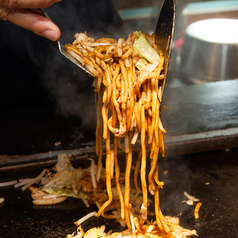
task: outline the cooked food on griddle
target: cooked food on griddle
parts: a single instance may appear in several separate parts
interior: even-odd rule
[[[4,202],[5,200],[2,196],[0,199],[0,204]]]
[[[147,225],[143,225],[139,222],[137,218],[134,218],[133,221],[134,225],[132,225],[132,232],[128,229],[122,232],[118,232],[110,233],[112,232],[105,233],[105,229],[106,227],[104,225],[100,227],[96,228],[92,228],[88,230],[85,234],[83,229],[79,226],[77,230],[71,235],[67,235],[67,238],[124,238],[155,238],[159,238],[168,237],[163,235],[157,226],[157,225],[152,223]],[[196,235],[196,232],[185,229],[178,225],[170,223],[168,226],[169,226],[172,232],[171,233],[170,237],[184,238],[184,237]]]
[[[66,50],[74,57],[89,71],[95,76],[94,84],[97,100],[96,153],[99,161],[95,167],[93,159],[90,167],[86,170],[75,169],[68,163],[68,167],[56,168],[57,172],[44,185],[42,190],[51,195],[80,197],[86,204],[95,203],[99,209],[95,215],[107,218],[115,218],[123,225],[127,225],[127,230],[121,233],[114,233],[109,236],[104,233],[103,228],[94,228],[84,233],[80,226],[78,231],[67,237],[86,237],[86,234],[97,234],[89,237],[170,237],[184,237],[197,234],[195,231],[185,230],[178,225],[165,219],[160,208],[159,199],[159,190],[165,184],[159,180],[158,175],[159,168],[158,163],[159,152],[163,157],[165,155],[164,136],[166,132],[164,128],[160,117],[162,94],[162,87],[165,76],[163,72],[164,59],[163,52],[156,47],[154,34],[150,36],[139,32],[134,32],[125,40],[121,38],[117,41],[110,38],[101,38],[96,40],[85,33],[79,33],[75,35],[76,40],[71,44],[65,44]],[[132,157],[133,148],[134,144],[140,145],[140,151],[134,171],[134,187],[131,183]],[[147,208],[150,202],[148,198],[148,190],[154,198],[154,208],[155,222],[149,221]],[[118,150],[122,150],[125,155],[125,172],[121,174],[118,162]],[[150,169],[147,177],[146,171],[147,159],[147,153],[150,159]],[[83,183],[90,183],[91,187],[87,184],[90,191],[82,191]],[[105,170],[103,166],[103,144],[105,144]],[[81,193],[85,194],[84,198]]]
[[[97,178],[100,178],[100,172],[102,164],[102,139],[105,139],[106,149],[106,179],[108,199],[100,208],[96,216],[100,216],[104,211],[113,201],[113,195],[111,187],[111,180],[114,176],[114,169],[116,180],[118,193],[121,205],[121,218],[126,220],[127,226],[131,230],[130,213],[131,213],[130,194],[131,186],[130,181],[130,177],[132,161],[132,145],[135,144],[140,132],[141,153],[136,167],[140,168],[141,190],[137,184],[136,189],[142,191],[143,199],[140,211],[140,216],[142,220],[147,220],[147,211],[148,201],[146,175],[146,156],[147,152],[146,143],[146,136],[148,136],[148,143],[150,150],[151,168],[148,177],[149,184],[148,185],[150,193],[158,200],[158,196],[159,188],[163,186],[163,182],[158,181],[158,163],[157,163],[159,152],[164,156],[165,152],[164,145],[164,135],[165,131],[160,118],[160,107],[162,96],[162,89],[160,86],[160,81],[164,80],[163,70],[164,58],[163,53],[156,47],[154,35],[150,36],[139,32],[135,32],[130,34],[127,40],[121,38],[117,41],[109,38],[103,38],[95,40],[84,33],[75,34],[76,39],[72,45],[65,44],[66,50],[71,54],[95,76],[95,90],[97,93],[97,113],[98,120],[96,132],[96,143],[99,160],[97,167]],[[126,165],[125,174],[125,191],[123,197],[119,181],[120,172],[117,159],[118,149],[118,144],[124,139],[124,148]],[[156,208],[155,209],[157,222],[160,226],[163,219],[156,201]],[[111,134],[113,139],[113,147],[111,144]],[[136,169],[136,177],[140,169]]]
[[[147,188],[154,197],[156,224],[153,224],[155,232],[155,236],[168,237],[186,237],[178,233],[172,223],[166,222],[159,206],[159,189],[165,184],[158,179],[158,159],[159,153],[163,156],[165,155],[164,138],[166,131],[162,124],[160,115],[162,95],[162,87],[165,76],[163,72],[164,59],[163,52],[155,45],[155,35],[149,35],[138,32],[134,32],[125,40],[121,38],[117,41],[110,38],[103,38],[96,40],[94,38],[88,37],[86,33],[79,33],[75,35],[76,39],[72,45],[66,44],[64,48],[95,76],[94,84],[97,95],[97,117],[96,140],[96,152],[98,156],[98,160],[96,176],[97,180],[101,177],[103,146],[103,140],[105,141],[106,153],[106,187],[108,196],[108,200],[102,204],[99,204],[99,210],[95,216],[104,216],[107,209],[114,201],[114,196],[112,188],[112,182],[115,177],[118,196],[120,200],[120,216],[123,221],[125,219],[129,234],[135,234],[135,230],[139,232],[143,230],[143,226],[147,221],[147,217],[148,197]],[[133,146],[139,137],[141,150],[138,157],[134,176],[134,181],[135,189],[142,194],[139,216],[133,213],[130,177],[132,165],[132,154]],[[118,165],[118,148],[123,150],[125,154],[125,172],[123,190],[120,181],[120,169]],[[147,152],[149,152],[149,156],[151,163],[147,185],[146,172],[146,164]],[[140,175],[141,189],[138,184],[138,179]],[[189,232],[190,236],[196,232]],[[121,145],[124,140],[124,147]]]
[[[195,219],[198,219],[199,217],[199,212],[200,208],[202,205],[202,203],[200,202],[198,202],[195,207],[194,211],[194,215]]]
[[[35,205],[50,205],[59,203],[64,201],[69,197],[81,199],[88,208],[91,205],[95,204],[99,207],[108,200],[108,197],[106,189],[106,173],[104,168],[102,168],[99,181],[96,181],[96,168],[94,160],[90,159],[91,163],[89,167],[84,169],[80,167],[76,168],[73,167],[69,159],[73,154],[64,154],[59,154],[57,164],[51,170],[44,169],[40,175],[30,181],[22,189],[30,188],[31,196]],[[105,210],[105,213],[101,214],[105,218],[116,219],[122,226],[126,227],[125,221],[120,218],[120,205],[119,198],[116,186],[116,179],[114,178],[111,183],[114,200]],[[131,189],[131,203],[133,206],[133,211],[135,214],[139,214],[140,208],[140,202],[142,199],[142,193],[137,191],[136,189]],[[124,175],[122,172],[119,179],[121,185],[124,181]],[[37,184],[38,182],[38,186],[32,186],[32,181]],[[121,189],[124,194],[125,189],[122,185]],[[112,211],[112,213],[108,215],[108,211]],[[149,199],[148,204],[151,202]]]

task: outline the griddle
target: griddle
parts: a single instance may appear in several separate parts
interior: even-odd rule
[[[160,158],[160,178],[165,182],[165,186],[160,192],[161,207],[164,215],[179,216],[182,226],[191,229],[196,229],[200,238],[211,237],[238,237],[237,217],[238,177],[238,149],[237,130],[238,126],[237,93],[238,80],[232,80],[165,90],[163,104],[168,105],[168,109],[162,112],[164,125],[168,132],[166,136],[166,158]],[[0,145],[5,153],[0,156],[0,181],[38,175],[45,168],[51,168],[55,163],[59,153],[74,153],[78,156],[72,159],[72,163],[76,166],[85,165],[85,156],[95,156],[95,146],[94,127],[87,129],[83,127],[80,118],[60,116],[52,107],[46,108],[26,108],[4,112],[5,117],[1,117],[2,136]],[[63,203],[52,206],[36,206],[32,204],[29,190],[22,193],[21,189],[8,188],[0,190],[0,197],[5,197],[5,202],[0,205],[0,227],[0,237],[64,237],[76,229],[73,222],[97,208],[93,207],[86,208],[80,200],[70,198]],[[183,194],[184,191],[200,199],[203,204],[200,211],[200,218],[195,222],[193,214],[194,208],[182,202],[186,199]],[[123,230],[118,223],[100,218],[93,218],[82,225],[84,229],[105,224],[108,230]],[[62,141],[61,145],[57,147],[53,144],[57,141]],[[163,173],[168,170],[167,174]]]
[[[199,237],[206,238],[238,237],[237,215],[238,213],[237,201],[238,193],[238,162],[237,157],[238,153],[238,149],[234,149],[229,151],[217,151],[188,155],[172,157],[159,160],[160,168],[160,179],[165,182],[165,186],[160,192],[160,197],[161,207],[164,215],[177,216],[180,218],[180,223],[183,227],[197,230]],[[0,197],[5,197],[5,202],[0,205],[0,211],[1,215],[0,222],[0,237],[66,237],[66,235],[76,230],[76,228],[73,222],[97,208],[93,206],[88,208],[79,200],[71,198],[60,204],[48,206],[37,206],[32,204],[29,190],[23,191],[11,187],[0,190]],[[91,218],[81,226],[85,229],[106,224],[107,230],[119,231],[123,229],[120,225],[112,220],[106,220],[102,218]],[[183,194],[184,191],[200,199],[203,205],[200,210],[200,218],[196,221],[193,215],[194,207],[181,202],[187,199]]]
[[[168,105],[168,109],[162,112],[162,119],[168,132],[165,139],[166,145],[166,159],[160,159],[160,178],[166,183],[161,193],[161,207],[164,215],[179,216],[183,227],[197,230],[200,237],[238,237],[238,231],[236,219],[238,212],[236,201],[238,195],[237,174],[238,164],[237,155],[238,135],[237,131],[238,125],[238,112],[237,108],[238,96],[237,92],[238,80],[227,81],[188,86],[183,88],[165,89],[163,100],[163,105]],[[77,158],[73,159],[73,164],[79,165],[87,155],[94,156],[95,152],[95,127],[89,128],[84,128],[82,119],[70,115],[66,117],[59,114],[54,107],[36,107],[32,108],[20,108],[12,110],[2,110],[0,121],[1,131],[0,181],[31,176],[35,176],[41,172],[43,168],[50,168],[55,164],[58,154],[65,152],[77,154]],[[76,229],[73,222],[94,209],[95,207],[87,209],[81,201],[72,198],[61,204],[50,206],[39,207],[32,204],[29,191],[16,190],[12,188],[0,189],[0,197],[5,197],[6,201],[0,205],[0,227],[0,237],[64,237]],[[193,208],[182,202],[185,198],[183,194],[184,191],[200,199],[203,204],[201,208],[200,219],[195,221],[193,215]],[[93,218],[83,225],[85,229],[102,224],[106,224],[108,229],[119,230],[123,229],[117,223],[99,218]],[[54,146],[57,141],[63,142],[60,146]],[[169,174],[163,174],[167,169]]]
[[[163,105],[169,108],[162,112],[162,119],[167,132],[165,140],[166,144],[166,159],[159,159],[160,167],[160,178],[166,183],[160,194],[161,207],[164,215],[179,216],[183,227],[197,230],[199,237],[208,238],[238,237],[237,217],[238,177],[238,145],[238,80],[210,83],[202,85],[193,85],[180,88],[168,88],[170,82],[168,77],[163,98]],[[0,181],[38,175],[45,168],[54,166],[58,153],[77,153],[77,158],[72,161],[74,165],[80,165],[86,155],[93,156],[95,152],[95,121],[96,115],[90,118],[92,127],[85,127],[82,116],[77,114],[71,114],[62,115],[54,105],[40,103],[31,107],[22,107],[22,102],[14,91],[7,91],[2,94],[0,125],[1,136],[0,141]],[[82,216],[96,209],[95,207],[86,208],[80,200],[70,198],[63,203],[51,206],[36,206],[32,204],[29,190],[24,192],[19,189],[10,188],[0,189],[0,197],[5,197],[5,202],[0,205],[0,237],[64,237],[77,229],[73,223]],[[181,202],[186,199],[183,194],[184,191],[200,199],[203,204],[200,211],[200,218],[195,222],[193,212],[193,207]],[[84,229],[105,224],[108,230],[122,230],[118,223],[100,218],[93,218],[83,224]],[[15,78],[14,84],[19,85],[18,90],[24,85],[17,74],[18,70],[8,70],[3,67],[5,73],[6,82],[10,84],[9,78]],[[63,61],[64,68],[57,69],[53,78],[57,80],[57,84],[69,87],[64,79],[59,81],[59,76],[64,72],[73,72],[69,65]],[[19,101],[17,108],[3,107],[14,96]],[[63,101],[69,103],[78,99],[71,94],[66,96]],[[33,75],[30,81],[32,97],[25,97],[35,100],[36,96],[32,91]],[[82,94],[78,90],[85,84],[86,80],[77,84],[77,94]],[[86,101],[88,110],[94,108],[90,101]],[[139,22],[137,25],[139,29],[148,24]],[[85,17],[87,22],[80,22],[74,25],[87,25],[88,21]],[[83,91],[92,92],[92,88],[84,87]],[[43,45],[45,58],[47,44],[38,44]],[[54,146],[57,141],[61,142],[61,146]],[[17,47],[13,52],[17,52],[23,47]],[[66,101],[71,97],[75,97],[73,101]],[[76,85],[73,79],[71,88]],[[8,61],[3,57],[6,66]],[[25,75],[29,75],[28,67]],[[71,17],[67,21],[66,27],[68,31],[68,21]],[[27,106],[33,103],[27,101]],[[49,78],[42,82],[49,82]],[[13,30],[14,35],[18,29]],[[76,32],[72,29],[72,35]],[[7,37],[8,41],[13,37]],[[13,76],[9,77],[9,71]],[[37,40],[28,42],[39,42]],[[36,85],[37,90],[40,85]],[[167,174],[163,173],[168,170]],[[92,29],[93,25],[88,29]]]
[[[169,88],[166,84],[163,99],[162,106],[168,106],[167,110],[162,111],[162,121],[167,131],[165,139],[167,148],[166,155],[173,155],[194,153],[221,149],[237,147],[238,143],[238,79],[235,80],[221,81],[175,88]],[[41,153],[46,153],[50,151],[76,149],[87,146],[93,146],[95,139],[96,115],[96,109],[94,104],[94,100],[88,100],[85,107],[92,112],[92,117],[85,119],[91,123],[84,122],[83,114],[72,114],[62,115],[56,106],[26,107],[27,108],[7,109],[1,110],[0,125],[1,130],[0,145],[1,154],[10,156],[15,155],[25,155]],[[89,95],[93,98],[93,88],[88,86]],[[61,146],[56,147],[54,143],[58,141],[62,142]]]

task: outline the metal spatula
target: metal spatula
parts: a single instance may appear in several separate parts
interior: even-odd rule
[[[171,48],[173,35],[174,31],[175,17],[175,0],[165,0],[161,10],[160,14],[155,31],[156,37],[156,44],[158,48],[158,49],[162,50],[165,59],[164,68],[164,73],[166,79],[166,77],[167,72],[169,63]],[[164,78],[162,85],[162,91],[164,90],[165,80]]]
[[[158,21],[155,32],[156,34],[156,43],[159,49],[163,51],[165,58],[164,73],[166,77],[166,75],[168,66],[170,55],[172,39],[174,30],[175,12],[175,5],[174,0],[165,0]],[[65,49],[63,45],[61,45],[60,40],[56,40],[58,41],[52,41],[53,46],[63,55],[75,64],[86,72],[89,76],[94,77],[94,75],[81,65],[79,61],[78,61],[69,54]],[[39,9],[42,14],[49,19],[51,19],[50,18],[44,9]],[[162,88],[164,88],[164,84],[165,80],[163,80],[163,83]]]
[[[78,61],[73,57],[66,51],[64,46],[62,44],[61,46],[60,40],[56,40],[58,41],[51,41],[52,45],[63,55],[68,59],[71,61],[83,70],[90,76],[94,78],[94,75],[90,72],[84,67],[81,65],[79,61]],[[41,13],[43,15],[50,20],[51,20],[47,13],[46,13],[44,9],[39,9],[39,10]]]

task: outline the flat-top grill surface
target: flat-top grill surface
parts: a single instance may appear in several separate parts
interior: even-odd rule
[[[160,159],[160,180],[165,181],[165,187],[161,189],[160,196],[161,207],[164,215],[176,216],[180,216],[180,223],[183,227],[191,229],[196,229],[200,238],[205,238],[238,237],[237,215],[238,211],[237,201],[238,193],[238,159],[237,161],[238,149],[225,152],[225,151],[212,152],[165,159]],[[22,192],[20,189],[9,188],[0,190],[0,197],[5,197],[5,202],[0,205],[0,237],[66,237],[66,235],[76,230],[73,222],[97,208],[94,207],[86,208],[83,203],[79,200],[71,198],[60,204],[51,206],[36,206],[32,204],[29,191]],[[105,224],[108,230],[112,229],[117,231],[122,229],[118,223],[100,218],[92,218],[83,224],[84,229]],[[200,210],[200,218],[196,221],[193,215],[194,207],[181,202],[187,199],[183,194],[184,191],[200,199],[203,205]],[[163,172],[168,170],[168,174]]]

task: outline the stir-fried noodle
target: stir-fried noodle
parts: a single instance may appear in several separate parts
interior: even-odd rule
[[[163,53],[156,45],[154,35],[150,36],[139,32],[135,32],[130,34],[127,40],[121,38],[117,41],[110,38],[103,38],[96,40],[92,38],[88,37],[86,33],[80,33],[75,35],[76,39],[72,45],[66,44],[64,48],[74,57],[89,71],[95,76],[94,86],[97,94],[97,117],[96,140],[96,152],[98,156],[97,172],[96,177],[99,181],[102,166],[103,140],[105,141],[106,153],[106,187],[108,196],[108,200],[102,204],[98,204],[99,209],[95,216],[105,215],[105,210],[113,202],[113,194],[111,184],[112,178],[116,178],[116,185],[121,207],[121,218],[126,220],[126,225],[131,233],[135,228],[143,230],[142,226],[147,219],[148,191],[154,196],[155,204],[156,230],[155,234],[160,237],[176,237],[171,224],[165,221],[159,205],[159,189],[165,184],[158,179],[158,159],[159,153],[163,156],[165,155],[164,136],[166,132],[162,124],[160,116],[162,93],[162,83],[165,77],[163,73],[164,58]],[[134,176],[135,190],[142,191],[143,197],[140,209],[139,219],[132,219],[132,206],[130,200],[130,194],[131,188],[130,179],[132,164],[132,148],[139,137],[141,148],[137,162]],[[120,170],[118,163],[118,149],[120,146],[125,153],[125,179],[124,186],[125,190],[121,192],[121,185],[119,180]],[[151,164],[147,181],[146,170],[146,155],[149,154]],[[139,177],[141,182],[141,189],[138,182]],[[121,141],[124,140],[124,147],[122,147]]]

